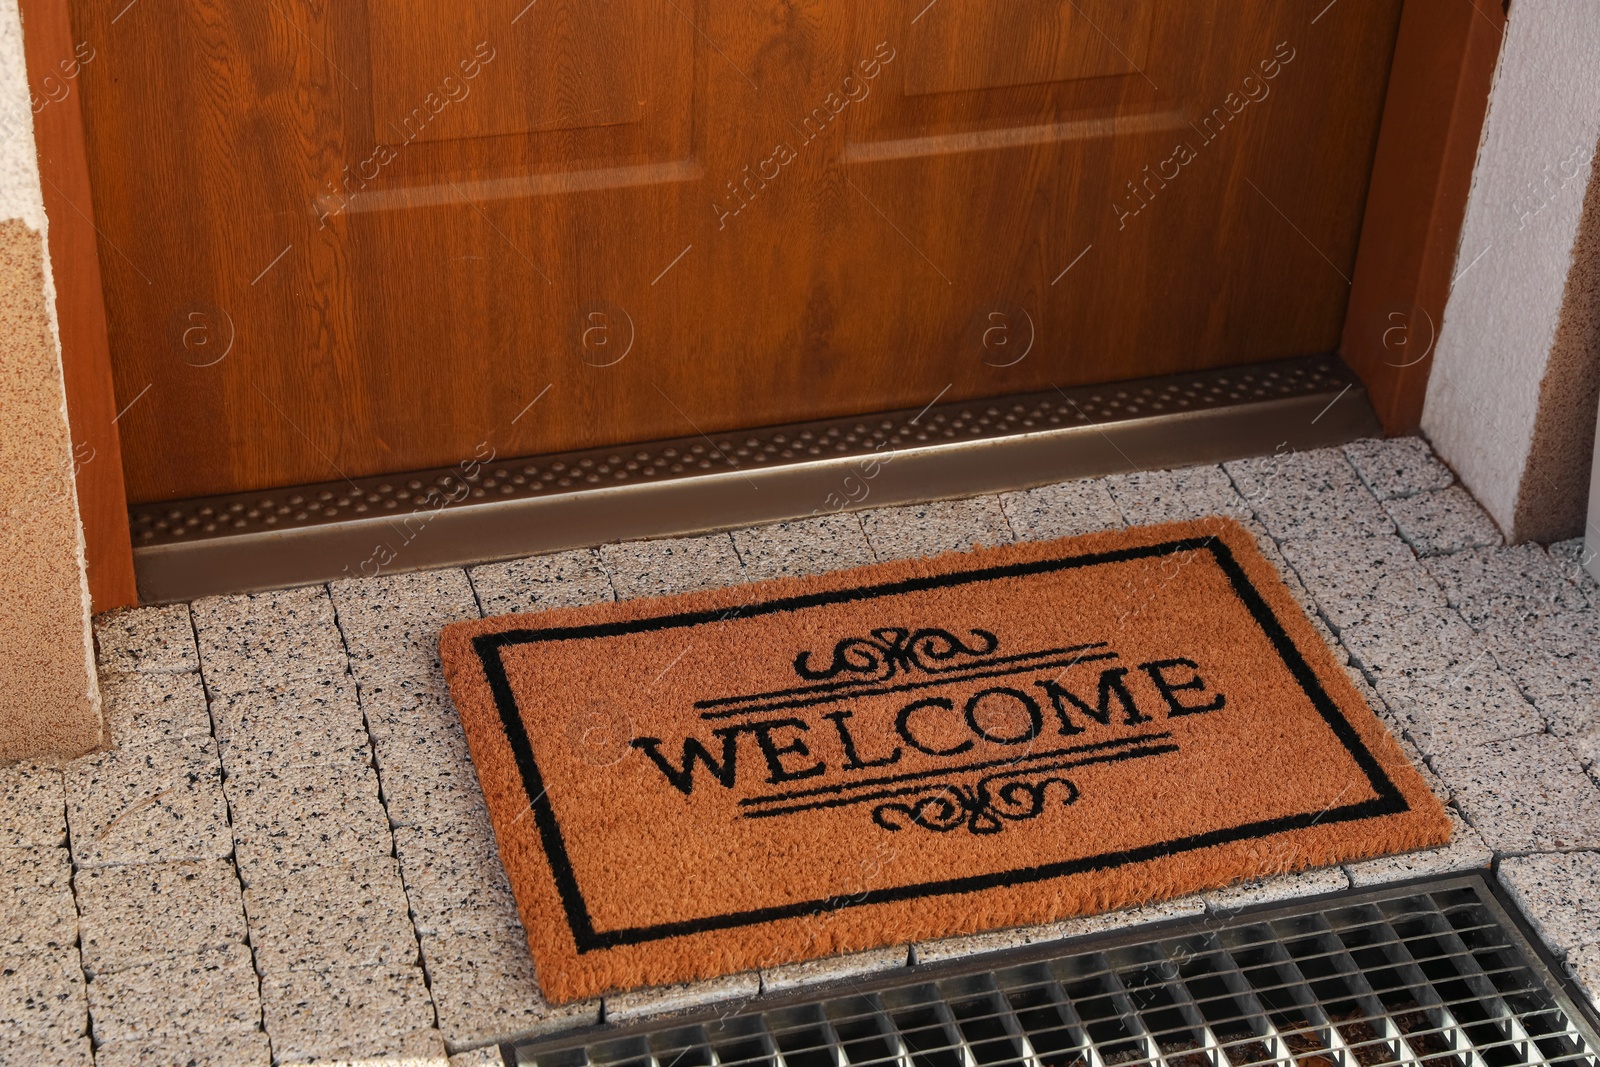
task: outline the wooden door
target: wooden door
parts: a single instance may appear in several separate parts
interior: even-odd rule
[[[458,0],[446,5],[413,0],[76,0],[75,32],[95,56],[80,69],[129,496],[141,502],[453,464],[484,453],[531,454],[1234,364],[1337,348],[1401,0],[1185,0]]]

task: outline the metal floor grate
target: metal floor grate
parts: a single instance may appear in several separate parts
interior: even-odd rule
[[[501,1047],[507,1064],[553,1067],[1246,1067],[1269,1064],[1284,1067],[1518,1067],[1522,1065],[1600,1066],[1593,1023],[1563,988],[1482,877],[1475,875],[1198,920],[1141,931],[1141,936],[1077,941],[902,971],[892,977],[817,990],[803,997],[760,998],[711,1013]]]

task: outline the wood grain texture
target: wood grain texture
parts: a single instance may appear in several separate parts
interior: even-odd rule
[[[1338,5],[1198,2],[1173,10],[1057,0],[1024,0],[995,29],[979,0],[671,0],[471,1],[458,19],[405,2],[372,9],[317,0],[174,0],[140,4],[116,22],[119,0],[75,0],[84,34],[106,43],[84,79],[98,218],[123,255],[103,251],[119,397],[155,385],[122,422],[132,498],[158,500],[459,463],[486,443],[501,455],[531,454],[1165,373],[1333,350],[1340,336],[1400,0]]]
[[[28,78],[33,99],[33,131],[38,153],[52,274],[56,285],[56,309],[68,414],[74,452],[78,506],[84,533],[87,577],[94,612],[137,603],[114,382],[108,338],[80,93],[82,76],[96,57],[92,43],[74,36],[67,0],[20,0]]]
[[[1481,250],[1457,248],[1505,21],[1502,5],[1464,0],[1407,0],[1398,40],[1340,354],[1365,383],[1373,405],[1388,434],[1413,432],[1420,424],[1434,347],[1455,271],[1465,268]]]

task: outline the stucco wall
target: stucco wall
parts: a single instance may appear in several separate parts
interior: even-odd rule
[[[41,755],[75,755],[101,745],[102,729],[94,666],[82,537],[73,478],[73,448],[67,420],[54,312],[54,298],[43,237],[47,225],[41,195],[19,16],[15,0],[0,0],[0,520],[0,720],[0,762]]]
[[[1505,531],[1517,539],[1573,536],[1579,530],[1588,481],[1594,408],[1572,391],[1594,383],[1595,345],[1583,341],[1582,317],[1593,290],[1569,282],[1600,130],[1600,23],[1591,4],[1558,0],[1516,0],[1511,11],[1461,239],[1456,278],[1442,325],[1422,429]]]

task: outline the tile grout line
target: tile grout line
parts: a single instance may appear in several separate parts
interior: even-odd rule
[[[338,600],[329,581],[322,586],[327,595],[345,659],[345,672],[356,691],[357,703],[361,713],[368,755],[379,790],[379,799],[389,832],[390,846],[389,855],[394,861],[402,892],[407,902],[407,921],[416,949],[413,963],[420,975],[428,996],[429,1008],[433,1016],[433,1028],[442,1034],[437,1001],[433,989],[433,980],[421,949],[421,936],[416,927],[415,911],[410,887],[406,883],[394,833],[396,825],[389,814],[389,802],[376,754],[377,748],[366,703],[363,698],[364,688],[353,670],[353,659]],[[467,574],[468,584],[472,588],[470,574]]]
[[[245,922],[245,947],[250,951],[252,979],[255,987],[258,1014],[258,1031],[265,1036],[274,1063],[277,1057],[272,1044],[272,1036],[266,1026],[261,972],[239,865],[233,802],[227,787],[228,773],[222,761],[222,741],[218,733],[213,708],[213,690],[206,676],[204,659],[192,602],[185,602],[184,606],[195,651],[195,675],[200,681],[212,743],[217,753],[218,773],[218,789],[221,794],[231,848],[228,860],[239,894],[238,899],[240,916]]]

